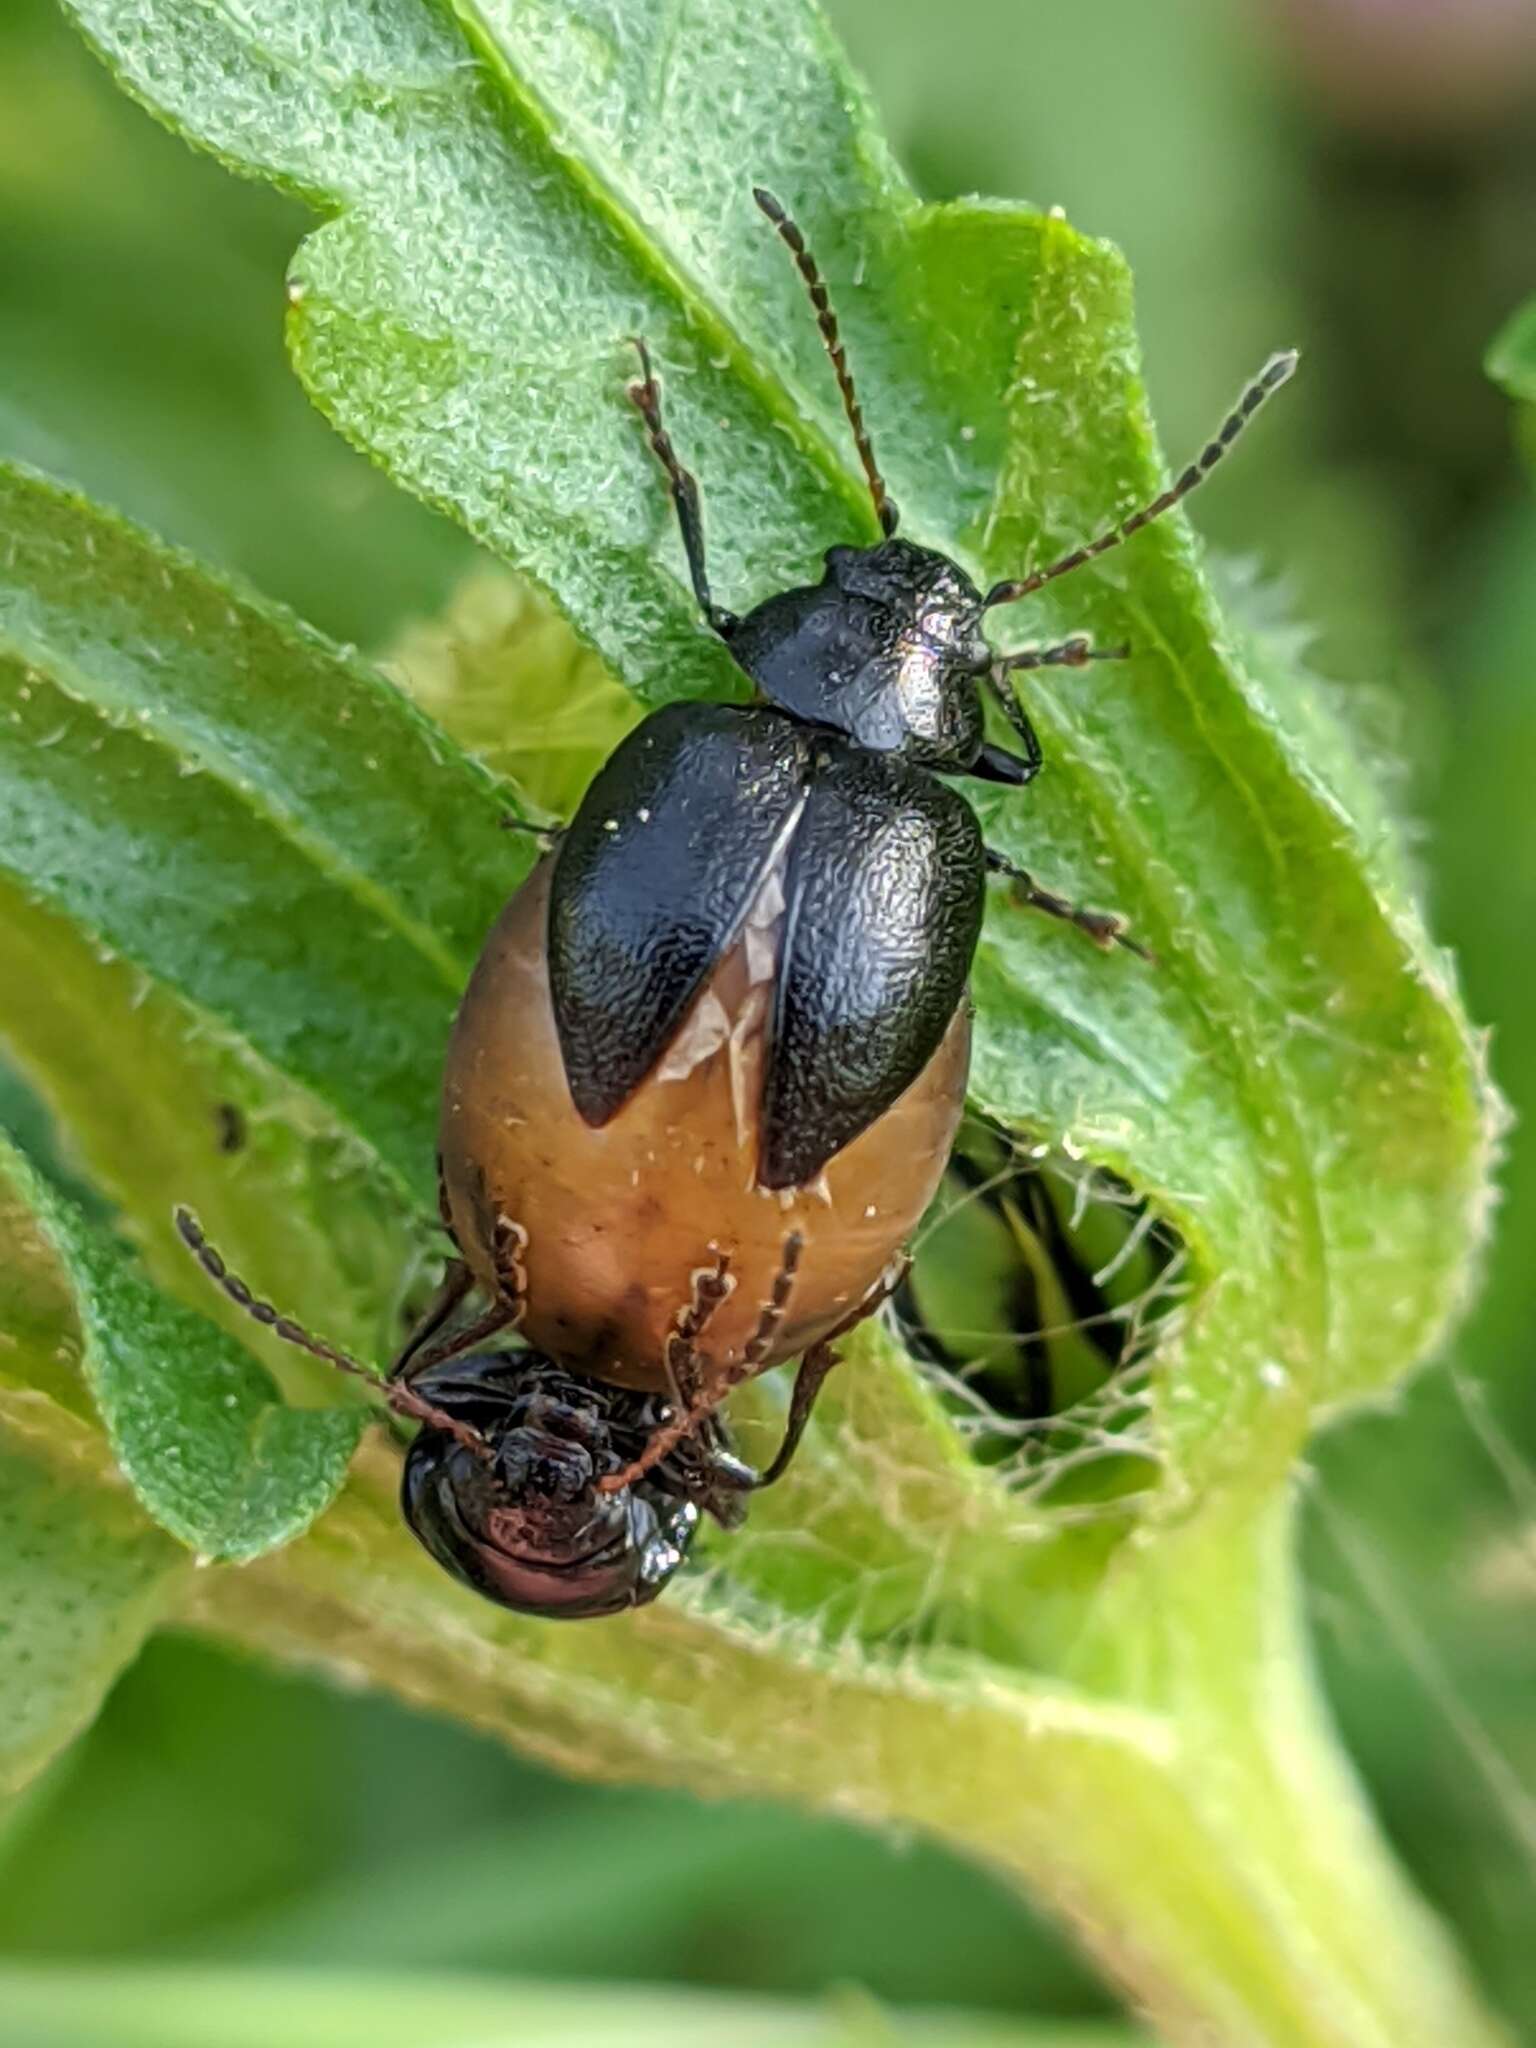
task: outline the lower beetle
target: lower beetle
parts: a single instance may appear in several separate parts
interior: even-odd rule
[[[741,1522],[744,1490],[756,1477],[732,1456],[718,1419],[655,1463],[644,1477],[613,1492],[598,1485],[636,1460],[672,1418],[660,1399],[570,1375],[537,1353],[473,1354],[413,1377],[410,1390],[444,1416],[471,1428],[479,1442],[470,1443],[430,1422],[418,1431],[405,1456],[401,1495],[403,1516],[426,1550],[455,1578],[501,1605],[544,1617],[588,1618],[646,1604],[669,1582],[687,1554],[704,1508],[727,1528]]]
[[[420,1426],[406,1453],[400,1488],[403,1518],[429,1554],[458,1582],[514,1611],[550,1618],[589,1618],[649,1603],[668,1583],[688,1553],[703,1511],[729,1529],[744,1518],[744,1496],[761,1477],[734,1455],[723,1423],[714,1415],[651,1461],[643,1477],[613,1489],[601,1484],[641,1458],[677,1422],[675,1411],[656,1396],[575,1376],[536,1351],[461,1353],[457,1337],[430,1345],[439,1328],[436,1304],[385,1381],[262,1301],[228,1268],[186,1209],[177,1210],[177,1229],[208,1275],[243,1309],[285,1341],[362,1380],[395,1412]],[[690,1312],[679,1317],[678,1347],[686,1349]],[[697,1293],[690,1313],[700,1319]]]

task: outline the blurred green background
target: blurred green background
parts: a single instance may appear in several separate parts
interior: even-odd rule
[[[1536,439],[1480,370],[1486,342],[1536,283],[1536,0],[1102,0],[1072,8],[1046,0],[833,0],[832,9],[918,187],[934,197],[977,189],[1032,199],[1120,242],[1136,267],[1150,390],[1172,454],[1193,445],[1272,346],[1300,344],[1304,376],[1198,509],[1238,603],[1311,628],[1310,663],[1359,691],[1398,749],[1439,934],[1457,950],[1475,1017],[1497,1021],[1493,1066],[1517,1112],[1536,1107],[1536,486],[1519,457]],[[920,1845],[887,1843],[772,1809],[566,1784],[460,1732],[165,1639],[122,1682],[95,1732],[2,1822],[0,1954],[9,1959],[469,1970],[563,1980],[651,1981],[798,1995],[860,1985],[877,2000],[1068,2016],[1109,2011],[1106,1992],[992,1880]],[[306,406],[281,353],[281,278],[305,215],[189,154],[115,93],[45,0],[0,5],[0,449],[53,470],[367,648],[438,608],[474,558],[467,543],[351,455]],[[1403,1854],[1524,2038],[1536,2038],[1536,1214],[1536,1134],[1515,1130],[1490,1284],[1453,1357],[1388,1413],[1346,1424],[1317,1447],[1307,1558],[1324,1675],[1350,1745]]]

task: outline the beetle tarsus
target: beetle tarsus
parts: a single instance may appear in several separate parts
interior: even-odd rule
[[[1081,908],[1057,893],[1042,887],[1026,869],[989,847],[986,851],[987,866],[993,872],[1004,875],[1014,884],[1016,893],[1027,906],[1073,926],[1084,933],[1101,950],[1108,951],[1119,945],[1150,964],[1158,964],[1155,955],[1140,942],[1130,937],[1126,920],[1117,913],[1098,912]]]
[[[566,829],[565,825],[543,824],[506,812],[499,821],[502,831],[519,832],[533,838],[543,853],[548,854],[556,849],[565,835]]]

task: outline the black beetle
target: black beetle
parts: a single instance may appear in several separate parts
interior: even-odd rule
[[[682,1565],[705,1511],[727,1529],[740,1525],[746,1494],[761,1478],[736,1456],[718,1415],[685,1433],[676,1431],[677,1411],[656,1395],[573,1375],[539,1352],[506,1350],[463,1354],[460,1337],[430,1344],[442,1325],[441,1295],[384,1380],[256,1297],[228,1268],[188,1211],[176,1210],[177,1230],[210,1277],[246,1312],[286,1341],[364,1382],[397,1414],[420,1425],[406,1452],[401,1481],[403,1518],[429,1554],[458,1582],[511,1610],[549,1618],[591,1618],[649,1603]],[[670,1442],[632,1485],[605,1486],[672,1429]]]
[[[552,1618],[589,1618],[649,1603],[686,1558],[703,1508],[726,1528],[740,1524],[743,1492],[757,1477],[732,1456],[720,1420],[680,1441],[637,1482],[609,1492],[598,1484],[638,1458],[673,1417],[661,1398],[571,1375],[536,1352],[473,1354],[411,1377],[411,1393],[475,1432],[479,1443],[468,1443],[433,1420],[423,1424],[407,1451],[400,1488],[403,1516],[427,1551],[458,1581],[509,1609]]]
[[[883,538],[829,549],[821,582],[771,596],[741,618],[716,604],[708,582],[697,483],[674,452],[645,343],[631,396],[671,489],[697,604],[758,691],[756,704],[679,703],[651,714],[602,767],[553,855],[511,903],[491,935],[460,1012],[446,1065],[441,1145],[447,1224],[494,1314],[502,1280],[493,1234],[514,1216],[538,1264],[533,1341],[597,1377],[665,1388],[665,1317],[680,1263],[710,1238],[737,1251],[740,1268],[762,1272],[778,1202],[807,1244],[795,1281],[794,1311],[755,1364],[796,1355],[883,1295],[889,1263],[937,1182],[960,1109],[968,1047],[966,989],[989,870],[1010,876],[1027,904],[1074,924],[1098,944],[1137,947],[1118,916],[1078,909],[985,845],[974,811],[940,774],[1023,786],[1040,770],[1042,749],[1007,680],[1009,673],[1118,655],[1079,638],[998,657],[981,634],[985,615],[1099,556],[1177,504],[1209,473],[1268,394],[1292,373],[1294,354],[1274,356],[1198,459],[1150,504],[1042,570],[982,592],[952,559],[898,537],[898,515],[874,458],[826,291],[798,229],[771,194],[753,195],[792,253],[814,303]],[[700,1414],[740,1377],[752,1319],[726,1311],[717,1321],[691,1413]],[[729,1066],[737,1130],[720,1176],[712,1152],[733,1104],[654,1099],[706,1057]],[[853,1153],[914,1099],[935,1112],[876,1172]],[[765,960],[760,984],[721,1004],[716,976],[757,937]],[[983,706],[988,694],[1011,722],[1021,753],[987,742]],[[867,1231],[856,1260],[837,1254],[860,1223]],[[750,1065],[734,1062],[740,1038],[757,1048]],[[695,1046],[706,1008],[719,1030]]]

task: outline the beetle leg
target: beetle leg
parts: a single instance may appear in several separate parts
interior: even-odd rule
[[[399,1383],[407,1383],[434,1368],[471,1351],[492,1337],[515,1328],[520,1314],[498,1297],[471,1322],[424,1349],[409,1347],[391,1370],[390,1379]]]
[[[467,1353],[489,1339],[515,1327],[518,1317],[498,1298],[474,1320],[435,1344],[403,1354],[404,1369],[399,1361],[389,1375],[391,1380],[405,1384],[432,1369]]]
[[[796,1372],[784,1434],[777,1453],[755,1482],[759,1488],[773,1484],[786,1470],[794,1455],[825,1379],[841,1357],[829,1339],[815,1346],[804,1355]]]
[[[524,1227],[505,1217],[498,1217],[492,1233],[492,1251],[498,1285],[488,1306],[467,1324],[432,1342],[471,1289],[474,1279],[462,1261],[451,1261],[437,1295],[391,1367],[390,1379],[405,1382],[468,1352],[491,1337],[517,1329],[525,1312],[527,1285],[523,1260],[529,1237]]]
[[[1001,656],[988,674],[999,679],[1004,673],[1058,666],[1077,668],[1084,667],[1095,661],[1127,659],[1131,652],[1129,645],[1098,649],[1092,647],[1087,636],[1078,634],[1056,644],[1026,648]],[[1006,685],[999,683],[998,687],[1006,691]]]
[[[677,1446],[669,1467],[684,1492],[722,1527],[729,1530],[739,1527],[745,1518],[747,1499],[759,1484],[759,1473],[736,1454],[719,1412],[704,1416],[694,1435]]]
[[[714,1257],[714,1266],[696,1269],[692,1276],[690,1300],[677,1316],[666,1343],[664,1359],[672,1400],[679,1413],[691,1411],[699,1402],[696,1343],[716,1311],[735,1289],[735,1277],[729,1272],[729,1256],[713,1244],[709,1248]]]
[[[1116,913],[1100,913],[1083,909],[1037,883],[1029,872],[988,846],[984,851],[989,871],[1005,875],[1013,881],[1022,899],[1028,906],[1073,925],[1106,951],[1117,943],[1153,965],[1157,958],[1150,950],[1128,936],[1125,919]]]
[[[446,1265],[440,1283],[426,1309],[406,1338],[389,1370],[390,1379],[410,1377],[411,1362],[427,1343],[438,1334],[472,1288],[473,1280],[469,1268],[461,1259],[451,1258]]]
[[[705,618],[714,631],[727,640],[738,622],[736,615],[714,604],[707,577],[700,500],[696,478],[682,465],[663,422],[660,391],[645,342],[637,336],[632,338],[641,362],[642,379],[627,386],[627,394],[645,422],[652,451],[665,472],[683,540],[693,592]]]
[[[764,1305],[755,1330],[738,1361],[725,1372],[713,1392],[681,1409],[673,1420],[655,1432],[641,1454],[619,1471],[597,1481],[598,1491],[611,1494],[631,1485],[660,1463],[714,1411],[729,1392],[756,1372],[767,1354],[787,1312],[804,1242],[799,1232],[792,1232],[785,1242],[781,1262],[768,1302]]]
[[[1033,725],[1004,678],[1001,664],[995,664],[986,670],[983,678],[984,686],[1002,711],[1021,741],[1024,751],[1022,758],[1016,761],[1020,772],[1013,778],[1021,784],[1033,778],[1043,764],[1043,752]],[[1013,761],[1018,757],[1005,757]]]
[[[1008,672],[1058,666],[1081,667],[1094,660],[1126,658],[1131,650],[1126,646],[1094,650],[1085,636],[1077,635],[1052,645],[1021,650],[1000,658],[983,672],[982,682],[1024,745],[1022,756],[985,744],[968,772],[979,778],[1019,787],[1032,781],[1043,765],[1043,753],[1037,733],[1006,679]]]
[[[804,1356],[796,1373],[783,1439],[774,1458],[756,1481],[759,1488],[773,1484],[788,1469],[825,1379],[840,1358],[834,1344],[880,1310],[901,1285],[912,1263],[905,1254],[898,1256],[877,1283],[850,1314]]]
[[[499,821],[500,829],[510,832],[518,832],[533,838],[544,855],[552,852],[558,847],[568,828],[557,824],[541,824],[509,812],[503,815]]]
[[[1021,787],[1033,780],[1044,760],[1031,727],[1032,755],[1026,759],[989,743],[983,744],[975,760],[964,772],[972,777],[1012,787]]]

